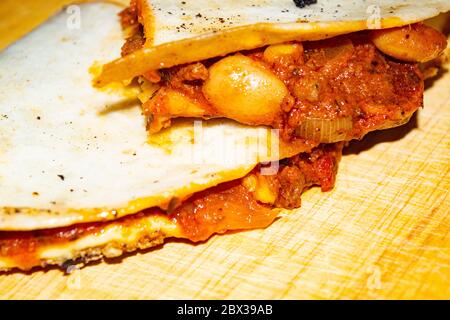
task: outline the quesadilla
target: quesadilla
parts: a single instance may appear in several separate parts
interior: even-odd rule
[[[404,94],[411,94],[411,102],[394,103],[399,95],[390,95],[391,105],[379,112],[370,124],[348,132],[345,118],[317,118],[321,131],[314,126],[315,137],[287,137],[283,128],[268,123],[254,123],[221,114],[187,113],[180,116],[189,118],[181,121],[169,114],[170,125],[155,112],[146,113],[145,105],[155,99],[171,110],[196,110],[199,101],[207,97],[189,96],[209,80],[195,77],[207,69],[208,78],[214,66],[231,57],[258,76],[269,78],[268,83],[284,84],[284,80],[258,64],[258,50],[282,42],[281,50],[311,46],[311,54],[325,55],[322,42],[304,44],[298,41],[317,40],[360,30],[366,28],[348,17],[355,10],[355,19],[363,16],[361,10],[347,4],[338,16],[316,15],[318,22],[298,20],[298,12],[291,14],[292,2],[271,2],[253,6],[251,1],[239,6],[226,1],[214,2],[133,1],[125,11],[111,4],[81,4],[82,29],[67,28],[67,15],[63,12],[0,54],[0,236],[0,270],[18,269],[28,270],[35,266],[58,265],[66,268],[105,257],[117,257],[125,253],[154,246],[171,237],[185,238],[194,241],[204,241],[214,234],[228,231],[267,227],[276,219],[281,209],[299,208],[301,193],[313,186],[320,186],[324,192],[332,189],[345,140],[406,121],[421,98],[423,87],[423,78],[415,63],[396,61],[386,62],[386,56],[379,57],[381,64],[393,65]],[[421,20],[445,10],[445,2],[436,2],[436,7],[426,8],[415,17],[409,3],[389,15],[383,10],[382,27],[391,27]],[[330,55],[341,60],[341,41],[353,50],[361,34],[328,40],[339,44],[321,60],[325,65]],[[248,100],[237,97],[245,110],[255,97],[261,101],[279,99],[290,90],[274,90],[269,86],[270,96],[249,92]],[[217,20],[186,29],[178,26],[179,21],[204,18],[208,22],[215,13]],[[107,87],[104,91],[93,88],[89,71],[95,74],[100,71],[96,84]],[[123,58],[98,70],[98,66],[122,54]],[[406,113],[400,117],[391,117],[397,105]],[[435,56],[441,51],[440,36],[431,31],[438,41]],[[268,42],[250,38],[263,32]],[[217,118],[204,122],[195,121],[192,117]],[[311,108],[312,116],[323,115],[322,110]],[[126,28],[127,39],[124,46],[121,26]],[[223,22],[238,18],[241,26]],[[231,34],[239,43],[223,41]],[[380,92],[380,103],[388,100],[382,94],[390,90]],[[106,84],[121,80],[120,86]],[[387,75],[380,73],[380,85]],[[163,125],[157,130],[153,126],[158,122]],[[199,46],[206,50],[197,56]],[[116,18],[120,10],[121,24]],[[232,110],[239,110],[232,102]],[[178,89],[173,82],[180,81]]]
[[[299,7],[297,1],[247,1],[237,4],[232,1],[180,1],[133,0],[130,7],[121,13],[122,23],[130,33],[122,51],[122,58],[105,65],[102,72],[95,81],[98,87],[114,81],[126,81],[138,76],[145,92],[151,83],[155,85],[142,101],[142,108],[150,133],[157,132],[170,126],[172,119],[180,117],[196,117],[205,119],[224,117],[251,126],[264,125],[279,129],[284,141],[310,140],[322,143],[329,143],[361,138],[370,131],[384,129],[404,124],[423,103],[423,75],[417,63],[436,59],[446,47],[446,37],[438,31],[420,22],[424,19],[450,9],[449,1],[377,1],[372,4],[364,1],[311,1]]]
[[[341,156],[342,144],[338,143],[315,148],[311,153],[303,153],[283,161],[278,174],[269,176],[260,175],[258,166],[243,178],[223,183],[195,194],[168,211],[157,208],[152,208],[111,221],[86,223],[57,228],[28,231],[0,231],[0,269],[18,268],[27,270],[35,266],[43,266],[56,264],[67,268],[74,264],[82,264],[105,257],[117,257],[127,252],[148,248],[162,243],[165,238],[173,237],[189,239],[194,242],[204,241],[216,233],[223,233],[229,230],[242,230],[268,227],[276,218],[281,210],[275,208],[292,208],[300,206],[300,196],[308,188],[315,185],[321,186],[323,191],[329,191],[334,184],[338,162]]]

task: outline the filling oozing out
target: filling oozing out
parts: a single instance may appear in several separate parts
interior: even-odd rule
[[[179,236],[195,242],[205,240],[215,233],[223,233],[229,230],[241,230],[267,227],[274,221],[280,211],[276,208],[294,208],[299,207],[301,194],[307,189],[315,185],[321,186],[322,191],[330,191],[334,184],[339,161],[341,157],[343,143],[317,146],[311,153],[302,153],[290,158],[280,161],[278,173],[271,175],[262,175],[259,166],[242,179],[224,183],[217,186],[195,194],[186,200],[178,203],[175,198],[167,212],[157,208],[151,208],[136,214],[124,217],[113,221],[88,223],[59,228],[30,231],[0,231],[0,257],[10,259],[16,267],[27,269],[43,263],[39,255],[43,250],[79,240],[90,235],[99,236],[111,226],[120,226],[124,233],[139,229],[143,240],[149,236],[144,220],[153,216],[166,219],[170,223],[175,224],[180,231]],[[140,247],[127,248],[130,244],[122,243],[123,248],[127,251]]]
[[[360,32],[319,41],[286,43],[233,54],[226,56],[160,70],[150,70],[139,78],[143,88],[151,88],[151,93],[144,96],[142,108],[150,132],[157,132],[171,125],[171,119],[179,117],[198,117],[203,118],[224,117],[249,125],[265,125],[280,129],[284,140],[306,139],[322,143],[329,143],[360,138],[370,131],[393,127],[407,122],[411,116],[423,103],[424,78],[418,63],[429,61],[437,57],[446,47],[446,39],[439,31],[419,23],[414,25],[391,29]],[[138,19],[138,7],[133,5],[121,13],[122,23],[130,35],[122,49],[122,56],[139,49],[145,44],[145,37]]]

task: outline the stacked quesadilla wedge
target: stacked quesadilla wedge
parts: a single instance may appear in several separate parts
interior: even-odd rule
[[[30,269],[36,266],[77,264],[154,246],[173,236],[201,242],[218,232],[268,227],[283,209],[299,208],[301,193],[313,186],[320,186],[324,192],[332,189],[344,143],[374,130],[385,129],[405,123],[422,104],[424,76],[419,64],[439,58],[446,45],[446,39],[441,33],[422,24],[423,20],[449,10],[447,1],[435,1],[431,4],[381,2],[368,12],[366,2],[342,1],[338,6],[331,1],[323,1],[301,8],[293,1],[250,1],[237,5],[235,1],[143,1],[133,1],[127,9],[100,3],[81,5],[81,26],[69,26],[67,13],[60,14],[0,54],[0,269]]]

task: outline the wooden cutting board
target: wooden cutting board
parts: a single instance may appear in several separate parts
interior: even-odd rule
[[[56,269],[42,270],[31,273],[13,273],[0,275],[0,299],[137,299],[150,298],[189,299],[193,298],[268,299],[288,298],[380,299],[450,298],[450,206],[448,197],[450,186],[450,71],[440,75],[426,91],[425,108],[405,126],[368,135],[363,141],[352,142],[346,151],[341,164],[335,189],[327,194],[313,188],[304,195],[302,208],[285,214],[267,229],[216,236],[204,244],[195,245],[182,241],[170,241],[163,246],[119,259],[91,265],[68,276]],[[3,47],[42,21],[65,1],[3,1],[0,5],[0,47]],[[4,21],[16,15],[26,20],[21,30],[15,20]],[[12,36],[5,37],[5,31],[13,25],[17,27]]]

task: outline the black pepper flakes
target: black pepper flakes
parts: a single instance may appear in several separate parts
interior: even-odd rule
[[[59,175],[57,175],[63,182],[65,179],[64,175],[57,174]]]

